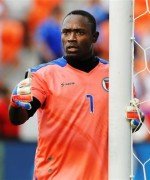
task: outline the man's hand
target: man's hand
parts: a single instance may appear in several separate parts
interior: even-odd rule
[[[128,107],[127,105],[126,115],[126,119],[129,121],[132,128],[132,132],[135,132],[139,130],[142,125],[142,124],[144,120],[144,115],[139,108],[139,99],[135,98],[130,101],[130,105]]]
[[[22,80],[14,89],[11,96],[11,104],[10,102],[11,106],[12,106],[16,108],[20,107],[24,109],[29,110],[31,109],[31,105],[30,102],[32,101],[31,88],[31,78],[27,78],[23,80]]]

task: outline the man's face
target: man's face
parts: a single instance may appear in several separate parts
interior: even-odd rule
[[[91,28],[91,25],[86,17],[79,15],[70,15],[65,18],[65,19],[62,26],[62,33],[61,38],[62,36],[62,41],[64,49],[65,56],[69,58],[87,58],[90,56],[91,56],[93,49],[93,36]]]

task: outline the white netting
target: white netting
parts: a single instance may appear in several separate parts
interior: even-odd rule
[[[134,5],[134,39],[133,37],[135,49],[134,62],[134,79],[135,87],[137,94],[137,96],[140,100],[140,106],[145,115],[145,120],[142,127],[138,132],[134,133],[133,134],[133,138],[134,142],[133,146],[134,152],[133,150],[134,164],[134,180],[149,180],[150,178],[150,0],[135,0]]]

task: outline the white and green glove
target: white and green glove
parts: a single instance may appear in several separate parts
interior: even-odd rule
[[[145,118],[143,113],[139,108],[139,99],[135,98],[134,98],[130,101],[130,105],[128,107],[127,105],[126,114],[126,119],[129,121],[132,128],[132,132],[135,132],[139,130],[142,125],[144,121],[144,117]]]
[[[31,78],[27,78],[23,80],[14,88],[14,89],[11,96],[11,100],[10,105],[16,108],[20,107],[24,109],[29,110],[32,108],[30,102],[32,101],[31,88]]]

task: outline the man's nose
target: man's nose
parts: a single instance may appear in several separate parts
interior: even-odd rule
[[[68,41],[72,41],[76,40],[76,34],[73,32],[71,32],[68,38]]]

